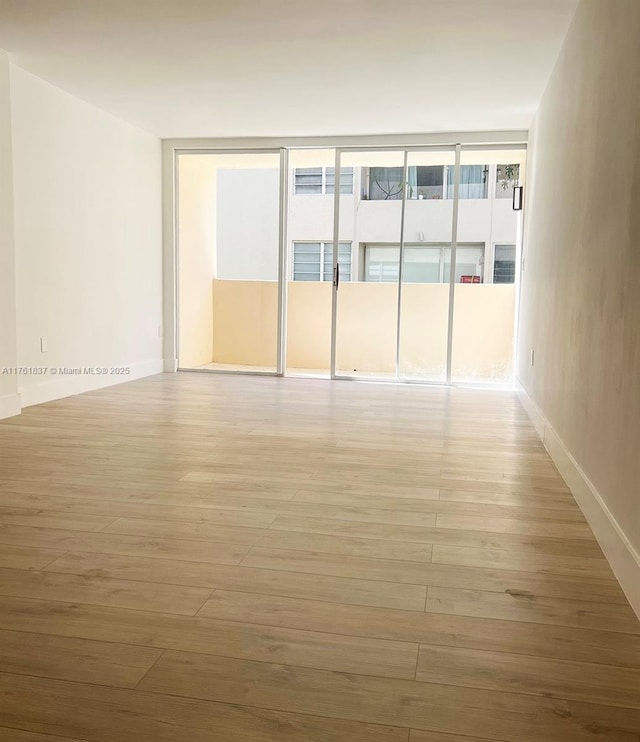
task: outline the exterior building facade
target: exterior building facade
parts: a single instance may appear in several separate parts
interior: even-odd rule
[[[357,167],[341,170],[341,237],[339,253],[340,280],[392,282],[399,280],[399,253],[403,167]],[[513,188],[519,178],[519,165],[462,165],[461,172],[456,280],[483,283],[514,283],[515,274],[517,219],[512,207]],[[452,223],[453,167],[446,165],[408,167],[403,281],[422,283],[449,283]],[[330,280],[333,243],[334,167],[293,169],[290,179],[289,223],[290,257],[289,276],[291,280]]]
[[[402,213],[402,167],[347,167],[341,170],[339,265],[341,281],[392,282],[399,280],[399,250]],[[517,216],[512,207],[513,186],[519,182],[519,164],[461,165],[460,203],[458,220],[456,282],[514,283],[516,270]],[[279,181],[276,169],[217,170],[216,245],[216,276],[229,279],[277,280],[278,205]],[[405,217],[403,281],[422,283],[449,283],[454,167],[450,165],[409,166]],[[288,279],[296,281],[332,280],[335,175],[333,167],[292,168],[289,175],[289,214],[287,231],[289,248]]]

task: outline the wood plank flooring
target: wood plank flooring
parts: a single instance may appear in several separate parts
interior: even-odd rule
[[[181,373],[162,375],[34,407],[0,425],[0,741],[5,742],[629,742],[640,741],[640,626],[582,515],[512,392]]]

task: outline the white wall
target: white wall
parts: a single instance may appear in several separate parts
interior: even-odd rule
[[[541,412],[547,444],[565,477],[574,482],[574,492],[632,603],[640,613],[640,362],[640,84],[640,3],[636,0],[582,0],[541,104],[532,131],[529,165],[530,187],[526,198],[525,263],[522,287],[518,374],[528,396]],[[535,351],[533,367],[530,361],[531,350]]]
[[[211,363],[213,359],[213,282],[216,266],[216,206],[217,166],[214,158],[205,156],[184,154],[179,157],[178,175],[179,191],[178,238],[179,318],[179,345],[178,364],[180,368],[191,368]]]
[[[332,241],[334,226],[334,195],[302,194],[294,194],[291,189],[289,197],[288,230],[288,238],[290,242],[301,241]],[[361,203],[352,194],[341,194],[340,199],[340,240],[353,241],[354,237],[356,204]]]
[[[18,356],[21,367],[129,367],[129,376],[24,376],[19,379],[23,406],[161,371],[161,181],[161,155],[159,139],[83,102],[12,65],[11,74],[15,217],[16,283]],[[40,337],[47,339],[48,352],[41,354]]]
[[[216,241],[217,247],[217,278],[241,280],[278,280],[279,246],[279,202],[280,198],[279,161],[275,155],[273,168],[219,169],[217,175]]]
[[[517,212],[513,212],[511,200],[486,198],[488,199],[461,199],[459,203],[458,240],[466,242],[514,242],[517,229]],[[451,242],[453,201],[448,200],[415,200],[406,202],[405,242],[418,242],[421,232],[426,242]],[[400,233],[401,201],[361,201],[358,210],[358,239],[363,242],[398,242]]]
[[[15,299],[15,276],[14,253],[12,162],[11,141],[11,115],[9,61],[6,53],[0,49],[0,418],[18,414],[21,405],[17,393],[17,377],[2,371],[17,366]]]

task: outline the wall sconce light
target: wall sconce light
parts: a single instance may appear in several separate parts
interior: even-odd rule
[[[523,206],[523,186],[515,186],[513,190],[513,210],[518,211],[522,210]]]

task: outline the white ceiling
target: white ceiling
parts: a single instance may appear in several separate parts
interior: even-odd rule
[[[529,126],[579,0],[0,0],[0,46],[10,52],[16,64],[77,96],[163,137],[238,136],[304,136],[524,129]]]

